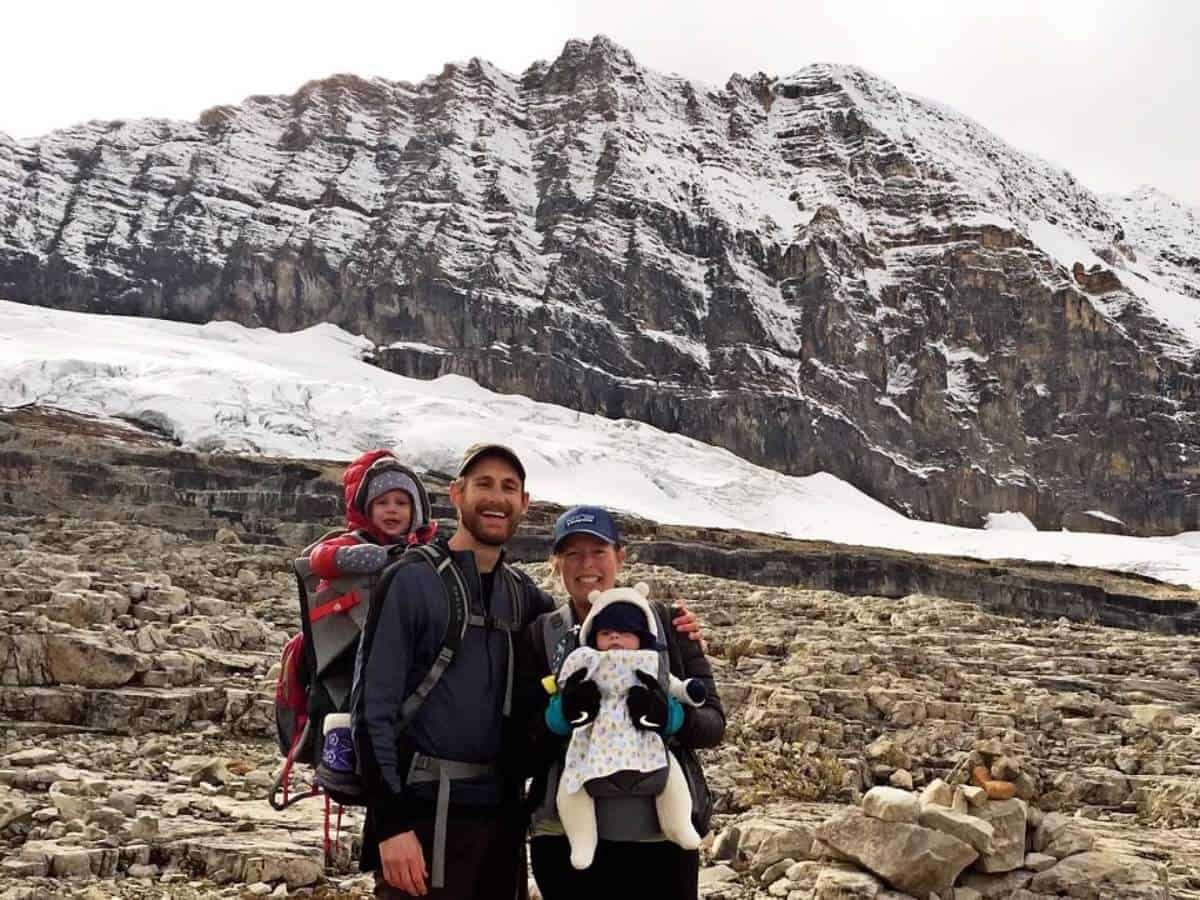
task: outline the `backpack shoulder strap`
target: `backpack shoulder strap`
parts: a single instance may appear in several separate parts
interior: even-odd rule
[[[678,643],[678,635],[672,635],[674,628],[672,623],[671,610],[666,604],[660,601],[654,601],[651,605],[658,620],[662,642],[666,645],[671,671],[681,677],[683,673],[682,657]]]
[[[387,574],[393,574],[395,569],[409,561],[422,560],[433,568],[439,577],[447,604],[448,613],[447,624],[441,647],[430,668],[416,689],[406,698],[401,707],[400,728],[407,727],[456,656],[470,621],[469,595],[465,579],[450,554],[436,544],[424,544],[408,547],[398,561],[390,567]]]
[[[671,611],[662,601],[653,601],[651,607],[658,622],[660,639],[665,649],[659,652],[660,664],[660,681],[665,689],[669,688],[670,676],[674,673],[679,672],[678,677],[682,677],[683,671],[682,658],[678,645],[678,636],[671,634],[674,630],[671,619]]]
[[[524,584],[521,577],[506,563],[502,563],[500,571],[506,585],[510,599],[512,611],[512,621],[505,626],[510,631],[519,631],[526,625],[526,608]]]

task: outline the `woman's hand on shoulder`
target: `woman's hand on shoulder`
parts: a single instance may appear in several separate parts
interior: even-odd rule
[[[677,632],[686,636],[691,640],[700,642],[702,649],[707,650],[704,640],[704,635],[698,617],[684,604],[680,603],[671,608],[677,614],[671,623]]]

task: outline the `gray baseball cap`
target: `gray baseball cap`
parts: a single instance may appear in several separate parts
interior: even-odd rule
[[[518,473],[523,484],[526,479],[525,469],[516,453],[508,446],[496,443],[481,442],[472,445],[465,451],[458,469],[457,476],[462,478],[474,463],[482,458],[490,456],[499,457],[510,463]]]

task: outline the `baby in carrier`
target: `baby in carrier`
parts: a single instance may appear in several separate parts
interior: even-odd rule
[[[669,673],[658,633],[657,618],[647,602],[648,586],[640,582],[635,588],[616,588],[590,595],[591,610],[580,629],[580,646],[564,660],[558,679],[563,682],[577,672],[597,684],[602,699],[596,720],[572,731],[556,796],[557,809],[571,848],[571,864],[577,869],[587,868],[593,860],[598,839],[594,796],[604,796],[612,790],[612,776],[645,773],[644,784],[657,784],[665,772],[665,785],[655,792],[655,807],[664,837],[688,851],[697,848],[702,840],[691,823],[692,805],[688,784],[677,759],[668,751],[660,733],[664,723],[632,722],[626,700],[631,688],[668,678],[668,695],[677,701],[699,707],[706,699],[705,687],[696,679],[681,681]]]

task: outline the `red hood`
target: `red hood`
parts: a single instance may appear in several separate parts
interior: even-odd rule
[[[393,452],[383,449],[364,452],[348,466],[342,479],[346,509],[346,522],[349,530],[364,530],[381,543],[387,543],[386,538],[371,525],[364,511],[354,506],[354,499],[361,485],[364,476],[371,465],[378,460],[385,457],[396,458]]]

